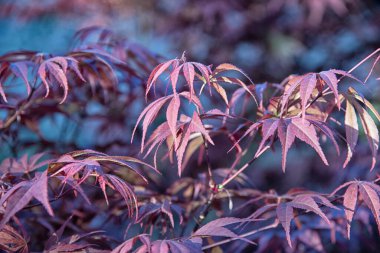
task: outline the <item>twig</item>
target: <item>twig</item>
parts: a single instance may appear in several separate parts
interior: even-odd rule
[[[275,228],[277,227],[279,223],[278,219],[277,219],[271,224],[258,229],[250,231],[241,235],[238,236],[240,237],[230,238],[226,239],[209,245],[202,247],[202,250],[206,250],[217,246],[237,240],[243,237],[244,238],[262,231],[270,229]]]
[[[230,177],[225,179],[222,183],[223,184],[218,185],[218,189],[222,189],[223,188],[230,182],[234,179],[247,168],[263,153],[270,147],[268,146],[266,146],[260,153],[254,156],[251,160],[246,163],[238,170],[231,176]]]
[[[217,194],[215,191],[215,187],[214,187],[211,192],[208,199],[206,204],[203,209],[199,215],[193,230],[194,231],[198,230],[198,229],[204,220],[207,216],[211,208],[211,206],[216,194]]]
[[[213,186],[214,184],[212,176],[211,163],[209,153],[209,148],[208,143],[206,139],[202,133],[202,136],[204,144],[206,159],[208,174],[208,180],[207,180],[209,184]]]
[[[348,71],[347,72],[347,73],[351,73],[352,72],[366,61],[377,53],[380,52],[380,48],[379,48],[366,57],[361,61],[353,67]]]

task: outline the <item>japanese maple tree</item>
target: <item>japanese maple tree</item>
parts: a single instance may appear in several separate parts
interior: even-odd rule
[[[350,69],[334,69],[284,76],[281,82],[258,83],[238,66],[228,63],[214,64],[192,61],[185,52],[173,59],[158,55],[104,28],[90,27],[77,31],[70,50],[60,54],[25,51],[10,52],[0,56],[0,146],[5,157],[0,164],[0,249],[5,252],[177,252],[320,252],[347,249],[352,241],[366,238],[376,247],[380,233],[380,190],[377,157],[379,145],[378,125],[380,117],[375,105],[362,92],[370,81],[377,81],[376,70],[380,60],[380,49],[375,50]],[[311,151],[317,165],[335,171],[334,184],[326,189],[298,186],[279,189],[276,182],[263,187],[252,182],[257,172],[256,163],[269,160],[283,176],[296,169],[291,160],[304,155],[304,150]],[[321,1],[322,6],[338,14],[347,11],[344,1]],[[318,12],[307,17],[308,22],[318,23],[326,10],[307,0],[306,9],[320,8]],[[353,179],[345,176],[355,170],[355,166],[360,167]],[[360,68],[367,69],[364,77],[355,73]],[[289,1],[283,0],[279,6],[287,5]],[[86,140],[90,134],[92,141],[89,145]],[[271,11],[277,11],[270,0]]]

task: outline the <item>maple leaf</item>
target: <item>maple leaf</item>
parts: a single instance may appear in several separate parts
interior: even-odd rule
[[[182,212],[182,208],[179,206],[171,203],[167,200],[165,200],[161,203],[149,203],[142,205],[139,209],[139,217],[138,217],[136,222],[142,222],[143,218],[149,217],[153,215],[158,215],[162,214],[166,215],[169,219],[172,227],[174,228],[174,220],[173,213],[175,213],[180,219],[180,224],[182,224],[183,219]]]
[[[235,84],[239,86],[253,98],[257,105],[257,100],[253,92],[254,90],[254,86],[253,82],[245,72],[239,68],[231,64],[227,63],[225,63],[218,65],[213,71],[210,80],[211,84],[215,89],[221,96],[225,102],[228,107],[230,103],[227,96],[226,92],[223,87],[219,84],[222,83]],[[248,80],[251,85],[251,88],[242,81],[240,79],[226,76],[220,76],[221,73],[227,72],[229,71],[234,71],[239,73],[243,75],[244,77],[248,79]]]
[[[49,214],[49,215],[54,216],[53,211],[50,205],[48,197],[48,183],[47,170],[45,172],[38,174],[30,181],[23,181],[13,186],[1,197],[0,202],[0,206],[5,206],[5,211],[0,223],[1,228],[18,212],[22,210],[33,198],[37,199],[44,207]]]
[[[64,92],[63,98],[60,103],[62,103],[66,100],[68,93],[69,88],[66,74],[68,69],[72,69],[78,76],[82,81],[85,81],[78,68],[78,61],[71,57],[66,57],[56,56],[58,57],[53,57],[46,60],[41,63],[38,69],[38,75],[45,87],[46,91],[45,98],[49,95],[50,88],[49,87],[49,83],[56,82],[63,88]]]
[[[45,155],[44,153],[40,153],[29,157],[28,156],[27,154],[23,155],[20,159],[10,158],[4,159],[2,163],[0,165],[0,172],[5,173],[27,173],[32,172],[48,164],[52,160],[40,159]]]
[[[24,82],[25,86],[27,90],[27,95],[30,95],[31,91],[31,87],[29,82],[28,79],[28,62],[24,61],[17,61],[19,62],[15,62],[11,63],[10,67],[13,73],[16,77],[21,78]]]
[[[290,247],[292,247],[292,243],[290,237],[290,230],[291,222],[296,216],[293,209],[300,209],[307,212],[312,212],[316,214],[320,217],[330,226],[330,222],[328,218],[325,213],[321,210],[319,204],[330,208],[337,209],[327,198],[319,194],[315,193],[302,193],[292,196],[291,194],[279,197],[280,200],[284,199],[285,200],[290,199],[290,201],[282,202],[275,204],[271,204],[258,208],[253,214],[248,217],[250,219],[256,219],[274,210],[276,211],[276,216],[282,225],[285,231],[287,240]]]
[[[320,145],[316,129],[317,128],[324,132],[333,142],[338,152],[339,152],[339,148],[334,137],[332,130],[323,122],[315,121],[317,120],[302,119],[298,117],[294,117],[292,118],[269,118],[261,120],[250,125],[249,127],[235,145],[248,135],[256,132],[261,127],[263,137],[255,154],[255,158],[259,156],[265,151],[268,146],[267,142],[270,141],[270,145],[274,142],[277,132],[277,135],[282,147],[282,168],[285,173],[285,171],[287,154],[289,149],[297,138],[311,146],[318,154],[324,163],[328,166],[328,162]]]
[[[171,132],[167,122],[165,122],[159,126],[155,130],[150,137],[147,143],[149,147],[148,151],[146,152],[146,156],[152,152],[155,147],[156,149],[154,157],[154,162],[156,168],[157,166],[156,157],[158,148],[160,147],[165,140],[169,140],[167,143],[168,149],[169,150],[175,151],[177,159],[178,168],[178,172],[179,176],[181,176],[183,165],[183,158],[188,145],[190,140],[199,136],[203,136],[208,143],[215,145],[211,138],[208,132],[204,126],[201,119],[195,111],[191,118],[182,114],[182,120],[177,124],[176,129],[178,133],[175,137],[177,140],[178,146],[176,149],[174,144],[173,146],[174,141],[170,140],[171,134]]]
[[[380,122],[380,116],[376,110],[370,102],[366,100],[357,93],[356,90],[350,87],[347,94],[344,95],[346,99],[345,127],[346,129],[346,139],[348,148],[347,157],[344,164],[345,168],[352,157],[352,154],[354,150],[358,140],[359,131],[358,126],[357,115],[358,115],[363,127],[364,132],[367,138],[370,149],[372,153],[372,158],[371,171],[375,167],[378,148],[379,142],[379,133],[376,125],[374,121],[370,115],[365,108],[369,108],[374,114],[378,121]],[[364,104],[364,108],[361,104],[360,103]]]
[[[5,61],[7,60],[1,61],[0,59],[0,94],[4,101],[8,103],[3,87],[3,83],[5,83],[7,79],[11,78],[12,77],[16,77],[22,79],[24,83],[27,90],[27,94],[30,95],[31,91],[31,87],[29,82],[28,79],[28,66],[31,62],[19,60],[21,61]]]
[[[230,100],[229,101],[228,107],[232,113],[236,114],[237,109],[240,109],[243,115],[245,111],[247,103],[249,100],[249,93],[248,95],[245,88],[237,88],[233,93]],[[261,85],[248,85],[247,87],[253,94],[257,94],[258,98],[259,107],[262,109],[263,105],[262,97],[258,89]],[[240,108],[241,103],[243,106],[242,110]]]
[[[156,67],[154,68],[149,77],[147,83],[146,90],[145,94],[146,98],[149,93],[151,88],[154,87],[155,87],[157,81],[161,74],[163,74],[171,65],[174,70],[179,64],[179,60],[177,59],[173,59],[160,64]],[[176,89],[176,82],[174,85],[173,81],[174,81],[172,77],[171,79],[172,83],[173,93],[175,93]]]
[[[106,168],[111,166],[115,166],[128,169],[134,172],[140,178],[147,182],[145,178],[137,169],[133,167],[133,164],[141,164],[153,169],[153,167],[139,160],[132,157],[122,156],[109,156],[105,154],[90,150],[85,150],[81,151],[77,151],[61,156],[56,162],[51,164],[49,168],[49,172],[53,173],[52,176],[63,174],[63,177],[58,177],[64,184],[71,180],[72,181],[76,181],[78,185],[82,183],[91,176],[95,177],[104,195],[105,199],[108,205],[108,198],[106,192],[106,186],[120,193],[127,205],[129,215],[132,216],[134,206],[137,214],[138,211],[137,206],[137,199],[135,194],[133,191],[133,187],[122,179],[112,174],[106,173],[103,168]],[[77,190],[76,186],[73,190]]]
[[[202,109],[202,106],[199,100],[194,98],[191,99],[188,92],[182,92],[178,94],[169,95],[158,99],[153,102],[146,107],[141,113],[138,118],[132,134],[131,142],[133,142],[133,139],[138,126],[142,119],[144,119],[142,124],[143,126],[142,132],[141,149],[141,153],[144,150],[146,134],[149,126],[157,117],[159,112],[166,102],[170,101],[169,105],[166,112],[167,121],[169,129],[173,139],[177,139],[177,129],[176,131],[177,124],[177,120],[180,107],[180,96],[185,98],[192,102],[198,109]],[[178,145],[178,141],[175,141],[175,144]]]
[[[311,196],[304,194],[306,195],[299,195],[295,197],[292,201],[285,203],[280,203],[276,209],[277,215],[286,233],[286,237],[290,247],[293,247],[290,239],[290,224],[294,216],[293,212],[294,208],[313,212],[322,218],[326,223],[330,225],[330,221],[329,220],[319,207],[315,199]],[[332,205],[327,199],[323,200],[328,203],[332,206]]]
[[[214,236],[223,237],[227,237],[242,240],[247,242],[251,244],[255,244],[252,242],[242,237],[241,237],[234,232],[224,226],[227,226],[240,223],[241,224],[248,221],[255,221],[252,219],[243,219],[231,217],[226,217],[224,218],[219,218],[211,221],[201,227],[192,234],[192,237],[210,237]]]
[[[309,73],[299,76],[295,76],[290,78],[287,82],[288,86],[282,96],[281,103],[281,114],[285,113],[285,108],[288,104],[290,97],[294,94],[297,89],[299,89],[299,95],[301,100],[302,116],[304,119],[306,114],[307,105],[315,89],[321,94],[323,90],[326,85],[333,93],[335,98],[335,102],[339,110],[340,108],[340,100],[339,96],[338,87],[339,80],[336,75],[339,75],[353,79],[361,83],[362,82],[349,73],[341,70],[332,69],[328,71],[324,71],[317,73]]]
[[[211,88],[212,86],[222,98],[228,107],[229,103],[226,90],[219,84],[224,83],[235,84],[240,86],[253,97],[257,104],[257,100],[252,92],[244,82],[237,78],[222,76],[220,74],[227,71],[234,71],[239,73],[248,79],[251,84],[253,84],[252,80],[240,68],[228,63],[219,64],[212,72],[210,67],[197,62],[187,62],[184,55],[179,59],[173,59],[160,64],[155,68],[154,68],[149,77],[147,82],[146,97],[153,86],[154,88],[158,79],[165,71],[166,71],[173,67],[169,75],[171,86],[174,95],[177,91],[177,84],[179,76],[181,72],[189,88],[190,97],[190,101],[196,96],[195,92],[194,83],[197,80],[203,83],[200,89],[200,95],[207,84],[211,93]]]
[[[104,231],[93,231],[83,234],[74,234],[65,238],[62,238],[65,229],[68,225],[72,218],[71,215],[60,227],[58,230],[54,231],[51,235],[47,240],[45,246],[45,252],[70,252],[87,251],[96,250],[93,248],[94,244],[92,243],[87,243],[83,240],[89,239],[94,236],[104,233]]]
[[[343,167],[346,167],[348,163],[351,159],[353,154],[353,152],[357,143],[359,134],[359,128],[357,118],[354,107],[352,105],[349,101],[350,100],[346,100],[345,124],[346,133],[347,149],[347,157],[344,163]]]
[[[379,196],[380,192],[380,187],[373,182],[359,181],[350,181],[341,185],[332,192],[329,196],[333,196],[337,193],[344,188],[347,188],[343,196],[343,205],[347,221],[347,235],[350,239],[350,233],[351,223],[357,207],[359,201],[358,196],[360,195],[363,202],[370,210],[375,219],[376,223],[378,227],[379,235],[380,233],[380,200]]]
[[[117,73],[114,65],[120,64],[119,70],[125,68],[126,64],[113,56],[102,50],[96,49],[83,49],[69,53],[69,56],[77,60],[79,65],[81,69],[81,73],[85,78],[88,82],[91,87],[93,94],[96,90],[96,85],[98,84],[105,90],[109,90],[117,87],[118,82]],[[131,70],[130,72],[133,72],[133,77],[141,78]],[[75,67],[73,70],[75,71]]]

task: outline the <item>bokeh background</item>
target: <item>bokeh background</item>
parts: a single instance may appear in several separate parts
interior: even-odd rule
[[[78,29],[94,25],[111,28],[131,41],[143,45],[147,48],[168,58],[180,56],[184,50],[191,59],[208,63],[230,62],[238,65],[253,76],[256,82],[267,81],[280,81],[288,74],[330,68],[349,68],[359,59],[378,47],[379,39],[379,1],[369,0],[259,0],[255,1],[233,0],[197,0],[193,1],[185,0],[172,1],[168,0],[149,1],[127,0],[48,0],[34,1],[22,0],[16,1],[2,0],[0,11],[0,23],[2,34],[0,41],[0,53],[16,50],[25,49],[47,52],[60,52],[70,47],[73,35]]]

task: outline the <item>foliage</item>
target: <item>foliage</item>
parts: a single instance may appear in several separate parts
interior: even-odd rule
[[[379,136],[377,125],[380,118],[375,105],[360,92],[372,80],[380,58],[380,49],[373,52],[349,70],[332,69],[289,76],[279,83],[255,83],[245,71],[229,62],[212,65],[188,60],[185,52],[180,58],[166,59],[128,41],[109,30],[95,27],[78,30],[72,50],[58,55],[31,51],[10,52],[0,57],[0,146],[5,157],[0,165],[0,249],[9,252],[200,252],[214,249],[228,252],[257,251],[321,252],[347,248],[351,241],[360,241],[366,232],[374,243],[379,237],[371,229],[376,224],[380,235],[380,179],[376,177]],[[289,158],[292,152],[301,158],[305,153],[300,148],[315,151],[317,167],[323,174],[328,166],[340,175],[354,175],[363,178],[352,180],[342,176],[321,193],[315,187],[278,189],[278,183],[263,187],[255,185],[250,178],[257,171],[251,165],[277,157],[276,149],[280,147],[282,160],[273,160],[274,165],[284,176],[298,169]],[[321,1],[321,7],[306,1],[305,9],[320,8],[306,19],[317,24],[329,9],[339,15],[347,11],[345,1]],[[356,77],[354,71],[374,59],[364,78]],[[54,128],[58,128],[58,136],[50,138]],[[93,142],[89,145],[85,140],[89,134]],[[357,165],[364,176],[354,171]],[[291,4],[284,0],[278,6]],[[369,146],[362,145],[365,137]],[[271,0],[272,11],[277,12]]]

